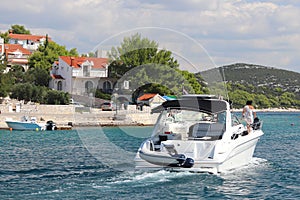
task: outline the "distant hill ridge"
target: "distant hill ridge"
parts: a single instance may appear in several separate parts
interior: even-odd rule
[[[223,66],[203,72],[204,75],[209,71],[216,70],[223,71],[227,82],[238,83],[245,85],[250,84],[257,87],[268,87],[269,89],[280,88],[285,91],[296,93],[297,96],[300,96],[300,73],[295,72],[276,68],[259,65],[243,63],[234,63],[236,64],[227,65]]]

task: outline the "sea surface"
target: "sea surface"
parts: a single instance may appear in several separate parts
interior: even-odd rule
[[[263,122],[263,129],[265,133],[258,143],[251,163],[244,167],[218,175],[204,173],[174,172],[161,171],[151,172],[135,171],[133,162],[134,156],[139,146],[145,138],[150,136],[152,127],[104,127],[84,128],[68,131],[39,132],[31,131],[0,131],[0,199],[126,199],[271,199],[300,199],[300,113],[286,113],[257,113]]]

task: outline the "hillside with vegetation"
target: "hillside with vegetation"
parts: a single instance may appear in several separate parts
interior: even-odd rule
[[[229,98],[233,103],[233,108],[240,108],[244,106],[245,102],[249,99],[253,100],[256,108],[300,108],[300,73],[279,69],[257,65],[240,63],[224,66],[196,74],[180,70],[179,64],[170,51],[158,48],[159,44],[137,33],[129,37],[125,37],[119,46],[113,47],[109,55],[110,60],[109,67],[109,78],[119,79],[119,82],[129,81],[133,92],[133,100],[145,93],[158,93],[162,95],[175,95],[180,96],[183,92],[201,94],[210,92],[214,94],[224,95],[226,91],[222,83],[213,84],[214,79],[220,79],[215,76],[214,69],[224,75]],[[54,61],[58,60],[58,56],[80,56],[75,48],[68,50],[65,47],[47,39],[45,43],[38,48],[28,59],[29,68],[25,73],[21,65],[11,66],[9,72],[7,72],[7,62],[6,57],[0,64],[0,98],[9,96],[15,99],[48,104],[68,104],[70,95],[62,91],[51,90],[48,86],[50,78],[49,70],[50,70]],[[11,29],[12,33],[23,34],[30,34],[30,31],[19,25],[12,25]],[[95,97],[100,98],[111,99],[110,94],[106,94],[96,91]],[[8,31],[0,34],[6,44],[9,39]],[[206,87],[208,83],[211,87]],[[124,89],[122,92],[127,93]]]
[[[237,64],[228,65],[217,68],[201,73],[205,76],[205,74],[210,73],[215,70],[224,74],[230,100],[232,101],[235,108],[241,108],[247,99],[252,99],[257,108],[300,108],[300,73],[276,68],[250,64],[240,63],[235,63]]]

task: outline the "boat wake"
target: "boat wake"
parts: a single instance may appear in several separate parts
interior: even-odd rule
[[[243,166],[232,170],[226,171],[221,173],[221,176],[224,178],[226,178],[227,175],[237,174],[237,173],[241,175],[244,173],[246,174],[253,173],[257,170],[263,169],[269,166],[269,164],[268,160],[262,158],[254,157],[253,157],[250,162],[246,165]]]
[[[161,171],[149,172],[142,172],[144,173],[138,172],[129,172],[123,173],[118,176],[115,177],[108,181],[106,185],[96,186],[97,185],[92,186],[95,188],[112,187],[126,185],[126,186],[131,185],[131,187],[138,187],[142,185],[145,186],[153,185],[159,183],[170,182],[174,179],[179,179],[183,177],[192,176],[195,174],[188,172],[176,172],[176,173],[163,170],[159,170]]]

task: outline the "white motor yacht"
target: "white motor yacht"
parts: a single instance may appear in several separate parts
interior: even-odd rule
[[[234,169],[248,164],[251,160],[257,143],[260,137],[264,134],[261,128],[263,123],[259,121],[252,125],[252,131],[248,133],[246,126],[241,123],[238,118],[233,115],[230,110],[230,105],[227,101],[219,99],[211,95],[188,95],[179,100],[167,101],[152,110],[153,113],[161,112],[153,131],[152,136],[144,141],[139,148],[135,158],[136,168],[146,170],[158,170],[163,169],[173,171],[185,171],[200,172],[219,173]]]

